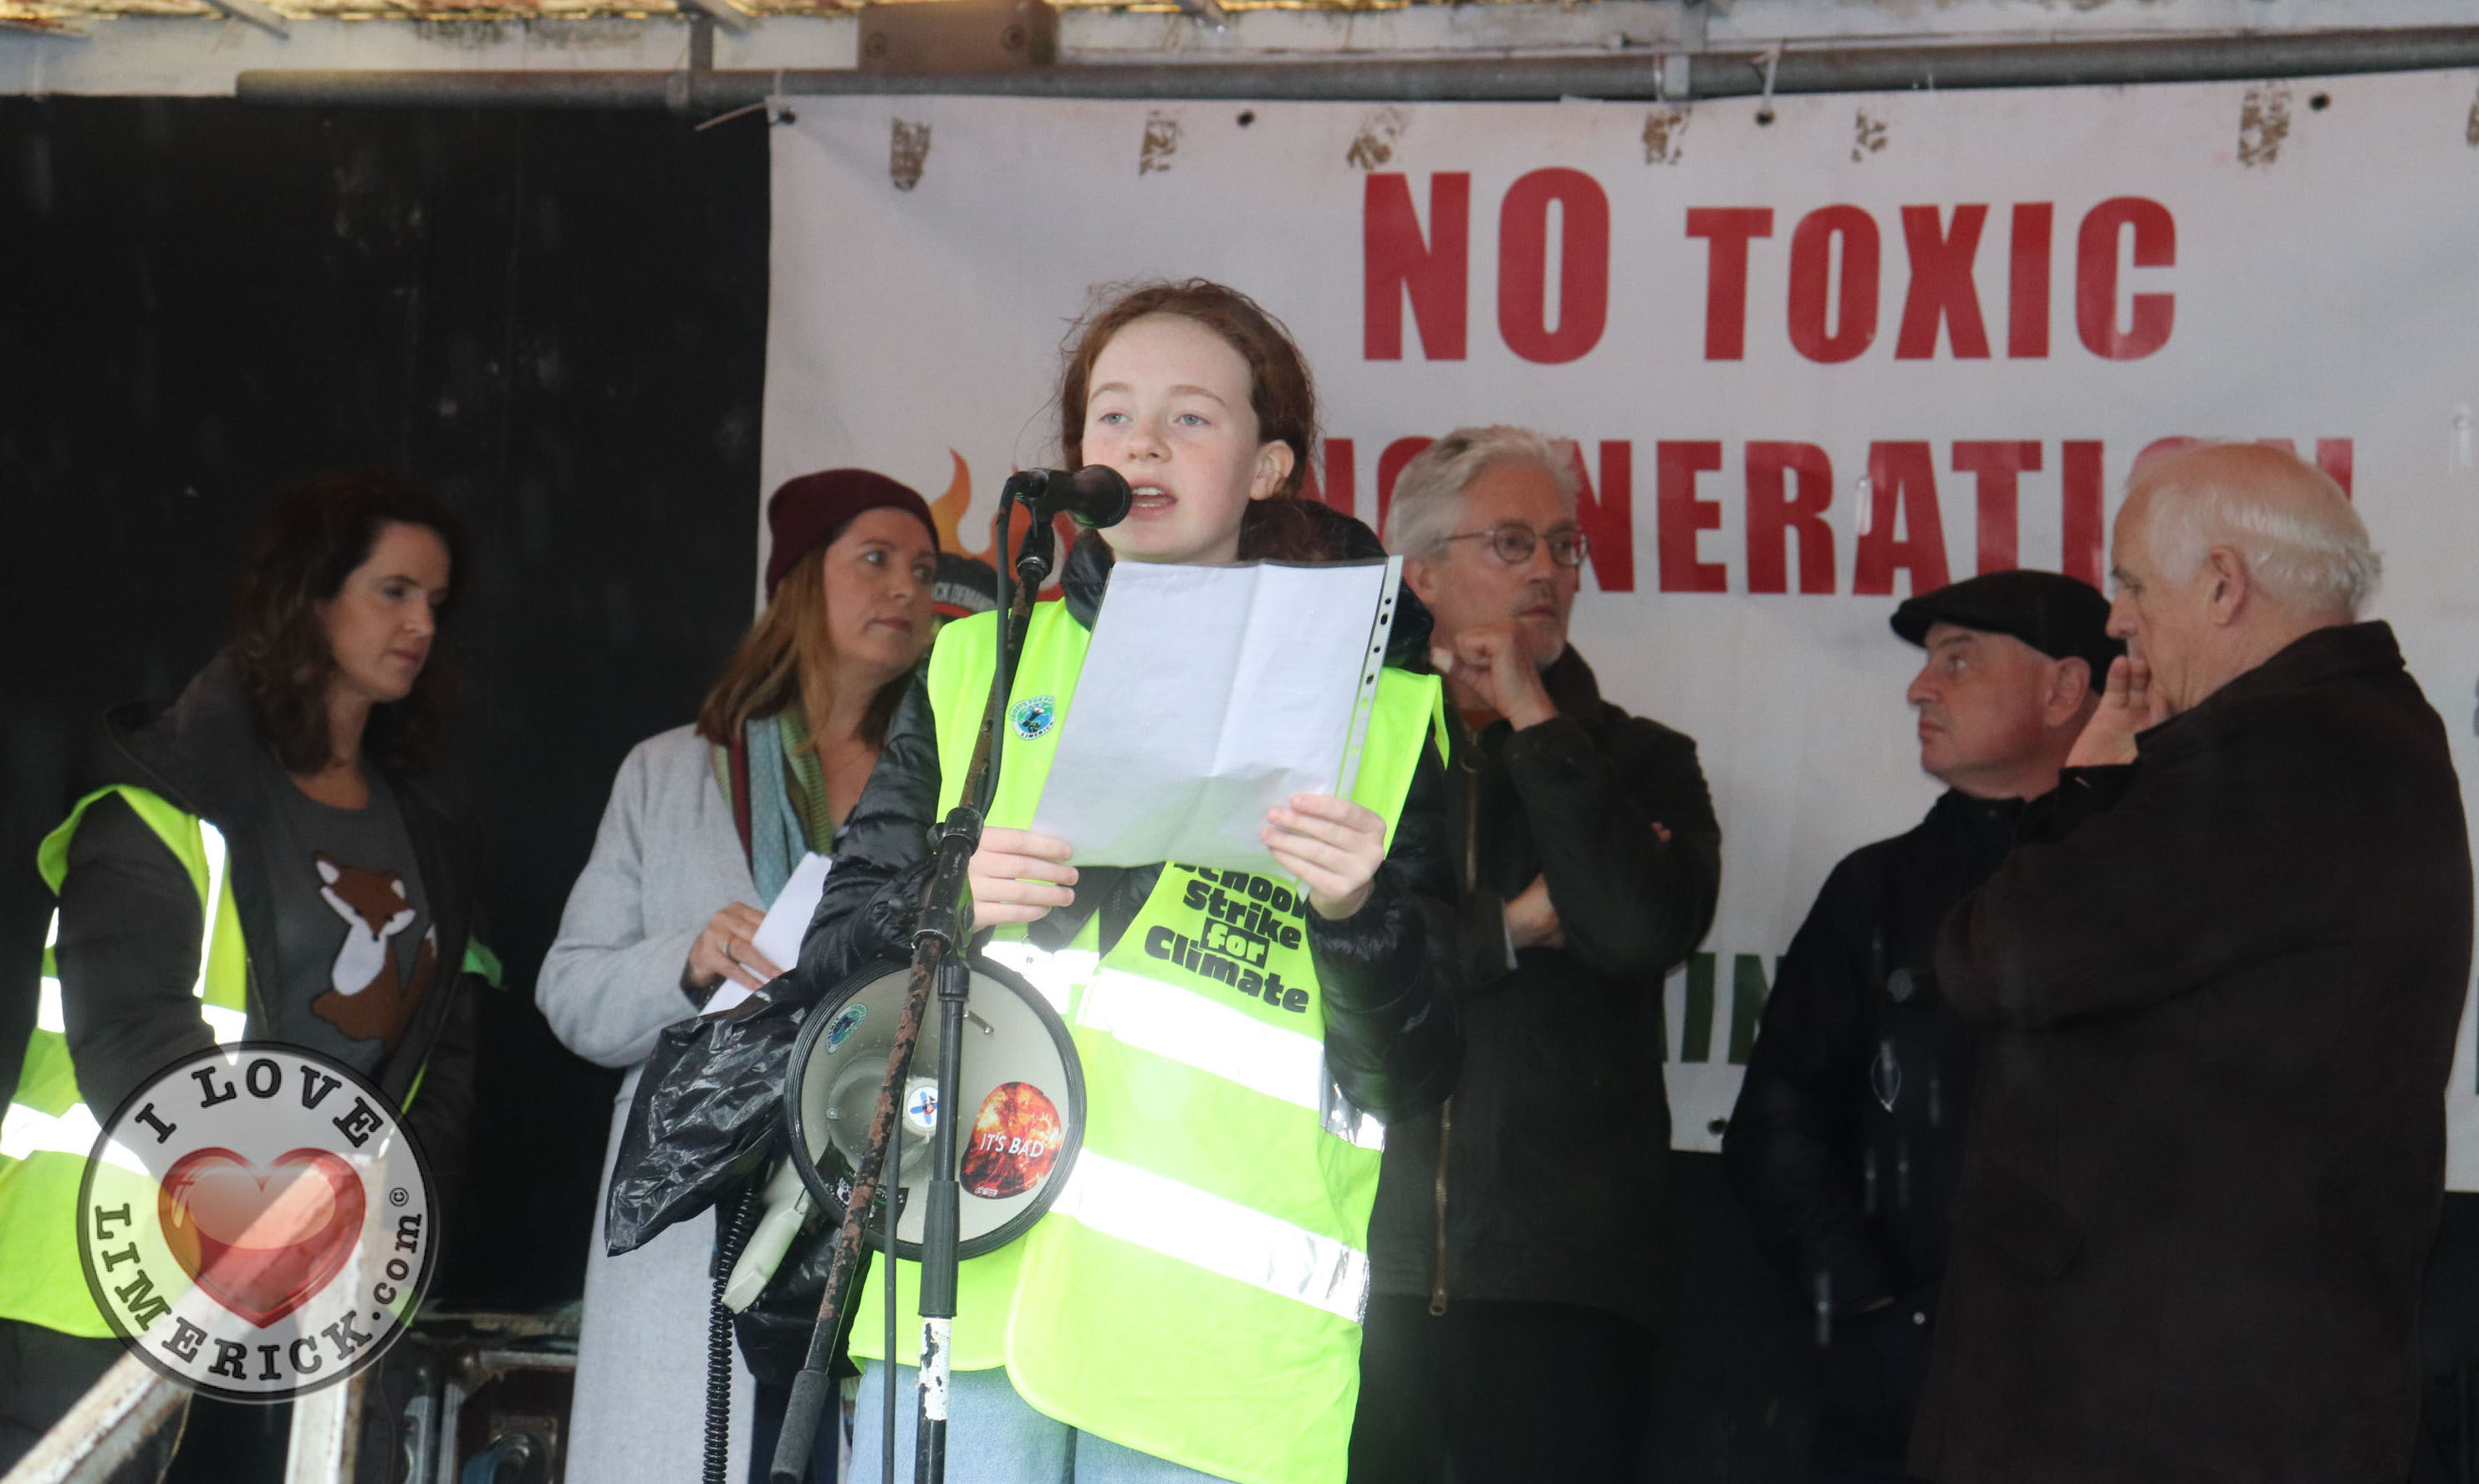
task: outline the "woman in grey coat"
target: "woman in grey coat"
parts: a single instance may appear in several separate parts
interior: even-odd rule
[[[623,762],[589,861],[573,890],[538,983],[537,1001],[562,1043],[594,1062],[629,1071],[616,1101],[610,1140],[615,1147],[640,1067],[663,1028],[694,1013],[727,979],[754,989],[780,971],[752,945],[767,905],[806,852],[828,855],[878,756],[898,696],[932,637],[938,546],[930,509],[914,491],[868,471],[837,470],[792,479],[769,500],[768,604],[707,698],[697,722],[641,742]],[[568,1476],[599,1480],[696,1478],[703,1454],[713,1215],[682,1222],[632,1254],[607,1256],[600,1208],[589,1258]],[[734,1357],[732,1476],[745,1476],[753,1417],[768,1434],[783,1400]]]

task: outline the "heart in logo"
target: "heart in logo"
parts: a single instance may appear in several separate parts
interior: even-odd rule
[[[264,1329],[315,1296],[343,1266],[360,1236],[366,1208],[360,1180],[348,1164],[329,1151],[304,1147],[278,1156],[264,1173],[229,1149],[204,1146],[182,1157],[167,1170],[158,1193],[159,1222],[172,1253],[194,1281],[232,1313]]]

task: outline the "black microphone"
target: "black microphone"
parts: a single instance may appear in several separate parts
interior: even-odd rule
[[[1037,523],[1044,523],[1062,510],[1086,529],[1112,526],[1126,519],[1132,507],[1133,494],[1123,475],[1108,466],[1095,464],[1071,473],[1053,470],[1021,470],[1009,477],[1006,490],[1031,511]]]

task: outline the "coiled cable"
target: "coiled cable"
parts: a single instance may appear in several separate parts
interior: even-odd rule
[[[733,1337],[732,1315],[725,1302],[725,1293],[734,1267],[758,1219],[761,1192],[753,1186],[741,1193],[727,1223],[717,1212],[721,1240],[714,1264],[707,1336],[707,1368],[703,1456],[703,1484],[728,1484]]]

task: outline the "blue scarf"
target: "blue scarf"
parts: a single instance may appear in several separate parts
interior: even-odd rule
[[[781,891],[795,866],[809,850],[785,780],[787,758],[776,717],[751,718],[743,729],[748,761],[751,870],[761,900],[771,904]]]

